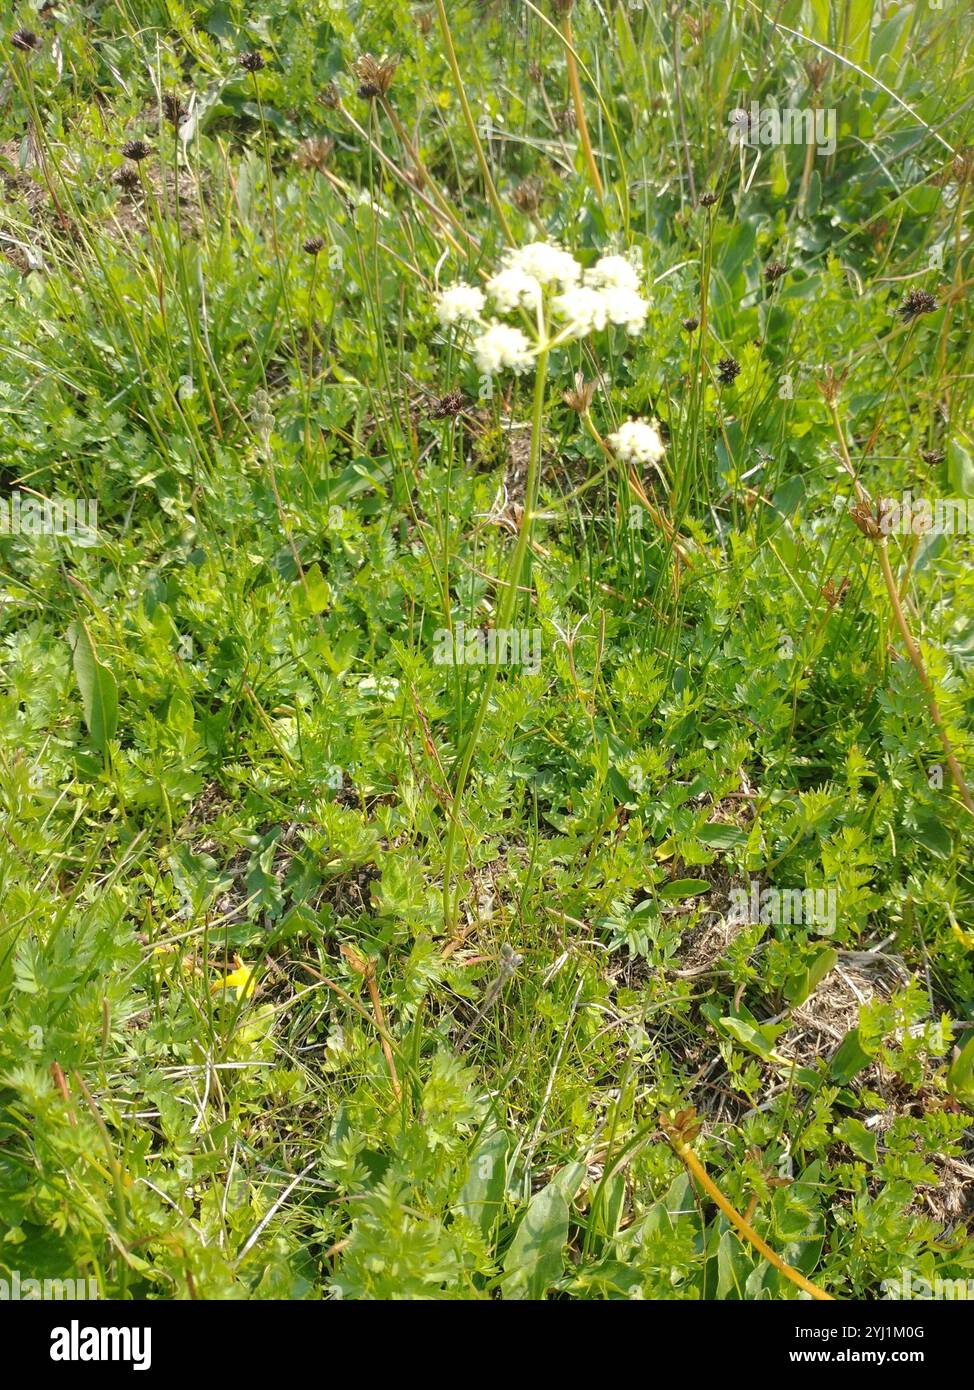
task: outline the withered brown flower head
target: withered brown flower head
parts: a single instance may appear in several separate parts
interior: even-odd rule
[[[717,364],[718,368],[718,379],[722,384],[727,385],[732,384],[741,371],[741,367],[739,362],[734,358],[729,356],[720,359]]]
[[[125,142],[120,149],[122,154],[125,158],[137,163],[147,158],[151,153],[151,148],[144,140],[134,139]]]
[[[596,381],[586,382],[582,371],[577,371],[574,376],[574,384],[573,389],[563,392],[563,399],[568,406],[579,415],[585,415],[590,410],[596,387]]]
[[[943,462],[945,455],[942,450],[934,449],[929,450],[925,450],[921,452],[921,457],[928,466],[936,466]]]
[[[832,366],[828,365],[825,369],[824,377],[816,382],[817,386],[826,402],[831,405],[837,400],[842,386],[848,374],[848,369],[843,370],[840,374],[836,374]]]
[[[881,500],[875,504],[875,509],[871,510],[865,502],[858,502],[849,509],[849,515],[862,534],[871,539],[881,539],[884,534],[882,523],[884,511],[884,506]]]
[[[542,189],[540,180],[533,178],[528,178],[517,185],[512,194],[512,199],[516,207],[527,215],[532,216],[538,212],[541,203]]]
[[[354,64],[354,71],[360,82],[357,94],[360,98],[372,100],[378,97],[384,97],[390,89],[398,64],[398,59],[389,59],[385,54],[378,61],[372,54],[362,54]]]
[[[695,317],[690,316],[682,320],[682,327],[688,332],[694,332],[699,326],[699,320]]]
[[[414,20],[419,31],[423,35],[428,34],[432,28],[433,20],[433,14],[431,10],[420,10],[414,14]]]
[[[849,588],[850,584],[848,576],[843,576],[837,588],[830,577],[822,587],[821,592],[829,607],[831,609],[842,603]]]
[[[29,53],[40,48],[41,40],[35,32],[25,28],[20,28],[11,35],[11,42],[14,48],[22,52]]]
[[[718,196],[714,191],[709,191],[701,194],[699,201],[700,206],[708,208],[714,205],[718,202]]]
[[[458,389],[452,389],[439,398],[431,412],[432,418],[439,419],[458,416],[463,410],[465,405],[465,399],[462,391]]]
[[[265,68],[266,62],[262,54],[257,50],[245,52],[238,56],[238,64],[246,71],[253,74],[258,72]]]
[[[127,164],[121,167],[114,176],[114,183],[126,192],[131,192],[141,186],[141,179],[136,169]]]
[[[173,92],[165,92],[162,97],[162,112],[166,121],[175,128],[188,116],[187,108],[177,93]]]
[[[905,323],[910,323],[925,314],[933,312],[939,307],[935,296],[924,290],[915,289],[910,291],[906,298],[897,311]]]
[[[325,243],[323,238],[317,236],[306,239],[303,243],[303,250],[309,255],[315,257],[323,250]]]
[[[326,168],[334,149],[334,140],[328,136],[314,136],[301,141],[294,154],[294,161],[301,169],[313,169],[320,172]]]
[[[772,261],[767,264],[764,269],[764,276],[766,281],[770,284],[774,284],[787,273],[787,267],[783,264],[777,261]]]
[[[820,90],[828,73],[829,65],[827,59],[807,59],[804,64],[807,77],[812,87],[816,92]]]
[[[339,89],[336,83],[330,81],[326,86],[321,89],[317,95],[316,100],[322,105],[329,109],[337,109],[341,103],[341,97]]]

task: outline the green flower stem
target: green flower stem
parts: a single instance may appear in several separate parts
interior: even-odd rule
[[[530,450],[525,490],[525,502],[516,544],[510,563],[505,590],[498,613],[496,628],[504,630],[510,626],[518,600],[519,587],[529,542],[537,495],[540,466],[543,412],[550,344],[546,343],[538,355],[535,379]],[[445,850],[443,877],[443,907],[445,924],[449,930],[455,929],[459,898],[459,888],[455,899],[452,893],[453,868],[462,806],[462,798],[498,672],[498,665],[488,666],[477,711],[460,759],[453,796]]]

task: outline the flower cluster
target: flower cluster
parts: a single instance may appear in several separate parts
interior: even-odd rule
[[[639,464],[656,464],[661,460],[665,452],[665,446],[660,434],[657,420],[631,419],[622,424],[617,431],[607,437],[607,443],[618,458],[624,462]]]
[[[463,282],[453,284],[439,293],[435,310],[443,327],[470,325],[477,330],[470,346],[480,372],[490,375],[506,368],[523,373],[537,354],[606,329],[610,325],[622,326],[630,335],[642,331],[650,307],[640,293],[639,275],[630,262],[620,255],[606,255],[585,272],[572,254],[550,242],[534,242],[508,253],[501,268],[487,280],[484,290]],[[495,315],[521,314],[528,331],[483,317],[488,303]]]

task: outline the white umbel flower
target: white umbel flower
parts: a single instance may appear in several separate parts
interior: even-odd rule
[[[554,244],[545,242],[533,242],[513,251],[508,258],[508,266],[534,278],[540,285],[548,285],[556,282],[565,288],[578,283],[581,277],[581,267],[571,254]]]
[[[527,370],[532,360],[532,349],[528,339],[520,329],[501,323],[494,322],[472,342],[472,350],[476,364],[481,373],[494,374],[506,367],[519,373]]]
[[[463,282],[458,282],[441,291],[437,297],[436,308],[437,317],[443,326],[454,326],[461,322],[476,321],[484,307],[485,297],[480,289]]]
[[[499,312],[506,313],[520,307],[532,309],[537,305],[541,295],[541,287],[537,279],[515,266],[510,266],[496,273],[487,283],[487,292]]]
[[[567,331],[574,337],[584,337],[591,333],[603,331],[608,321],[608,306],[602,292],[589,286],[577,285],[565,290],[553,300],[552,307],[554,315],[563,322]]]
[[[658,420],[650,420],[632,419],[622,424],[617,431],[607,437],[607,443],[619,459],[627,463],[642,464],[656,464],[661,460],[666,450],[658,430]]]
[[[649,308],[648,302],[632,290],[621,286],[616,287],[606,286],[601,291],[608,319],[612,323],[623,326],[631,336],[643,331]]]
[[[631,263],[622,255],[608,255],[599,259],[593,267],[585,272],[585,283],[596,288],[607,288],[626,290],[638,295],[640,288],[640,281],[638,273]]]

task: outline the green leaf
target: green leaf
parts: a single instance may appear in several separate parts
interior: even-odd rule
[[[491,1231],[500,1215],[507,1177],[507,1164],[511,1138],[506,1131],[498,1130],[485,1137],[471,1157],[466,1180],[460,1194],[458,1206],[463,1213],[478,1225],[485,1236]]]
[[[118,707],[117,682],[111,670],[99,659],[86,624],[82,622],[71,624],[67,634],[72,651],[73,666],[82,701],[85,722],[93,742],[104,757],[109,741],[114,737],[117,726]]]
[[[952,1094],[967,1104],[974,1102],[974,1031],[968,1035],[951,1063],[947,1075],[947,1087]]]
[[[563,1272],[563,1251],[568,1239],[569,1207],[556,1178],[531,1199],[505,1257],[503,1286],[505,1298],[514,1300],[541,1299]]]
[[[659,888],[659,896],[666,901],[677,901],[710,892],[710,884],[703,880],[683,879],[670,881]]]
[[[833,948],[825,947],[817,953],[813,960],[788,982],[784,991],[785,997],[792,1007],[797,1007],[807,999],[825,977],[834,967],[838,960],[838,954]]]
[[[832,1079],[841,1085],[846,1083],[872,1061],[872,1055],[863,1048],[858,1028],[847,1033],[832,1059],[830,1071]]]

